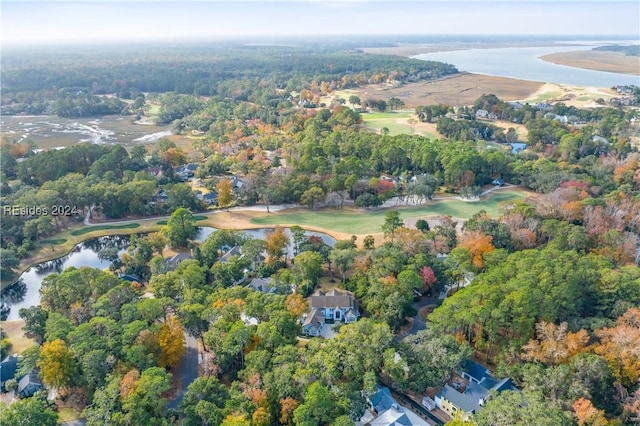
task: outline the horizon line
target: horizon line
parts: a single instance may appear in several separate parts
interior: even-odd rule
[[[27,47],[40,47],[65,46],[65,47],[98,45],[102,46],[109,45],[129,45],[171,43],[191,43],[195,44],[225,41],[245,42],[257,38],[266,38],[270,40],[288,40],[303,37],[308,39],[329,38],[333,40],[348,37],[368,39],[377,39],[382,42],[384,38],[398,38],[423,37],[448,38],[464,37],[485,38],[489,37],[502,38],[516,38],[525,37],[558,41],[565,39],[587,38],[587,41],[609,41],[604,39],[611,38],[611,41],[636,41],[640,44],[640,37],[636,34],[610,34],[576,33],[568,34],[560,33],[556,34],[524,33],[503,34],[481,33],[401,33],[391,34],[351,33],[325,33],[272,34],[267,33],[263,34],[224,34],[212,36],[163,38],[149,39],[142,38],[137,40],[125,39],[98,39],[83,41],[75,39],[63,39],[47,41],[16,41],[0,42],[0,47],[5,48],[14,46]],[[388,42],[398,42],[402,40],[388,40]],[[567,40],[571,41],[581,41],[579,40]]]

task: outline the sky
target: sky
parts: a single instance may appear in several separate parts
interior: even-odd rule
[[[0,0],[2,45],[33,45],[67,43],[128,42],[199,40],[253,36],[259,42],[260,36],[327,35],[423,35],[472,34],[535,35],[622,35],[640,39],[640,0],[539,0],[535,1],[513,0],[451,0],[447,1],[425,0],[402,1],[380,0],[295,0],[229,1],[215,0],[185,1],[131,0],[93,1],[89,0],[59,1]]]

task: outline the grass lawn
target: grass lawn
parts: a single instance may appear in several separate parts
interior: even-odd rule
[[[63,244],[68,241],[65,239],[44,239],[39,241],[39,243],[43,245],[58,245]]]
[[[24,336],[22,329],[25,323],[24,321],[20,320],[14,321],[2,321],[1,327],[7,338],[11,343],[12,345],[9,351],[11,354],[16,353],[22,353],[26,349],[30,347],[34,344],[34,341]]]
[[[386,127],[389,131],[389,135],[407,134],[411,134],[411,127],[406,122],[413,114],[413,112],[407,111],[394,111],[390,112],[383,112],[365,113],[361,114],[363,121],[362,123],[364,127],[376,131],[381,131],[382,128]]]
[[[432,138],[436,138],[435,128],[435,124],[422,123],[418,121],[413,110],[404,109],[396,111],[365,113],[361,114],[363,127],[378,132],[385,127],[389,130],[389,135],[408,134],[412,134],[412,127],[407,121],[413,117],[416,121],[413,126],[413,133]]]
[[[78,236],[86,234],[91,232],[104,230],[123,229],[134,229],[140,227],[140,224],[136,223],[127,223],[129,224],[115,225],[105,225],[91,226],[78,229],[71,231],[70,235],[74,236]]]
[[[160,109],[160,105],[158,104],[152,103],[147,105],[149,105],[149,110],[147,111],[147,115],[155,120],[155,118],[159,115]]]
[[[555,98],[562,96],[562,92],[558,91],[550,91],[548,92],[539,94],[539,95],[534,98],[530,99],[528,99],[529,102],[534,103],[542,102]]]
[[[195,221],[200,221],[207,220],[208,218],[207,216],[201,215],[195,215],[194,217]],[[168,221],[168,220],[164,219],[166,220],[161,220],[155,223],[158,225],[167,225]]]
[[[336,210],[330,209],[316,211],[302,210],[290,213],[273,214],[252,218],[251,223],[262,225],[296,225],[307,226],[350,234],[369,234],[381,232],[381,227],[384,221],[384,216],[390,209],[366,211],[351,209]],[[437,215],[450,215],[456,218],[467,219],[480,210],[485,210],[491,217],[499,217],[499,207],[501,203],[513,201],[526,197],[529,193],[519,190],[505,190],[492,193],[487,199],[476,202],[467,202],[454,199],[435,201],[423,206],[411,207],[397,207],[402,219],[415,218]]]
[[[64,408],[59,408],[58,413],[59,421],[64,422],[75,420],[81,418],[81,413],[72,408],[66,407],[62,407]]]

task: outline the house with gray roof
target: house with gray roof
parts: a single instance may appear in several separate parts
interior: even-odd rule
[[[309,304],[312,310],[315,309],[322,313],[324,320],[342,321],[346,323],[354,322],[360,317],[358,302],[350,293],[340,291],[335,288],[327,291],[319,290],[309,298]]]
[[[268,278],[253,278],[250,283],[245,287],[250,288],[263,293],[274,293],[278,290],[270,285],[272,280],[269,276]]]
[[[17,369],[17,363],[18,359],[16,355],[6,357],[0,364],[0,391],[5,391],[5,387],[6,381],[16,378],[15,377]]]
[[[44,390],[44,386],[41,381],[39,377],[39,370],[34,369],[27,375],[20,379],[18,383],[18,396],[21,398],[25,398],[33,396],[37,391]]]
[[[310,308],[308,313],[304,314],[302,321],[302,329],[304,334],[311,336],[318,336],[325,322],[341,321],[345,323],[351,323],[357,321],[360,315],[357,299],[352,295],[334,288],[327,291],[319,290],[314,293],[308,300]]]
[[[228,263],[231,257],[235,256],[240,257],[244,256],[243,255],[241,246],[235,246],[230,249],[222,256],[220,257],[219,262],[224,263]]]
[[[174,256],[165,259],[165,263],[168,270],[174,270],[178,267],[179,263],[192,258],[192,254],[184,252],[178,252],[180,253],[176,253]]]
[[[202,196],[202,200],[208,205],[216,205],[218,202],[218,193],[215,191],[210,191]]]
[[[394,398],[388,388],[377,385],[375,393],[367,398],[369,408],[361,420],[364,424],[372,426],[427,426],[429,424],[412,411],[405,407],[400,406]]]
[[[183,180],[188,180],[189,178],[194,176],[195,172],[197,169],[197,164],[191,163],[180,166],[176,169],[175,174],[176,175]]]
[[[481,408],[486,402],[491,392],[499,392],[507,390],[518,390],[513,384],[511,378],[498,379],[493,376],[490,371],[480,364],[472,361],[467,364],[465,371],[461,375],[463,382],[457,381],[450,384],[446,384],[443,388],[435,397],[435,402],[437,406],[448,414],[453,417],[459,412],[463,412],[463,419],[468,420],[471,415],[479,412]]]
[[[302,330],[305,335],[312,336],[316,337],[319,336],[322,329],[324,327],[325,321],[324,317],[321,312],[317,309],[312,309],[311,311],[303,316]]]

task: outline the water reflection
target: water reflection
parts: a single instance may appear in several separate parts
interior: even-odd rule
[[[104,249],[115,248],[120,256],[129,245],[129,236],[104,236],[88,240],[74,247],[70,253],[60,258],[36,265],[23,273],[17,282],[2,292],[2,304],[0,304],[0,319],[11,321],[20,319],[18,314],[20,309],[40,304],[40,289],[42,281],[45,277],[53,273],[60,273],[69,267],[89,267],[101,269],[107,269],[112,262],[100,254]],[[272,227],[242,231],[249,237],[255,239],[264,239],[269,233],[274,231]],[[195,240],[202,243],[217,228],[207,227],[199,227]],[[332,237],[323,233],[311,231],[305,231],[306,236],[319,236],[327,245],[334,247],[336,240]],[[293,258],[293,246],[289,243],[288,256]],[[285,228],[285,233],[291,238],[291,232],[289,228]]]
[[[509,144],[512,148],[512,153],[515,154],[516,154],[525,149],[526,149],[527,145],[528,144],[515,142]]]
[[[20,309],[36,305],[40,302],[40,289],[42,281],[45,277],[53,273],[59,273],[71,266],[79,268],[83,266],[102,269],[109,268],[111,261],[100,259],[98,252],[102,249],[109,247],[117,248],[119,254],[123,253],[129,243],[129,236],[107,236],[88,240],[74,247],[70,253],[60,258],[38,264],[24,272],[15,284],[5,289],[2,293],[3,304],[10,306],[10,311],[7,315],[6,320],[16,320],[20,319],[18,314]]]

